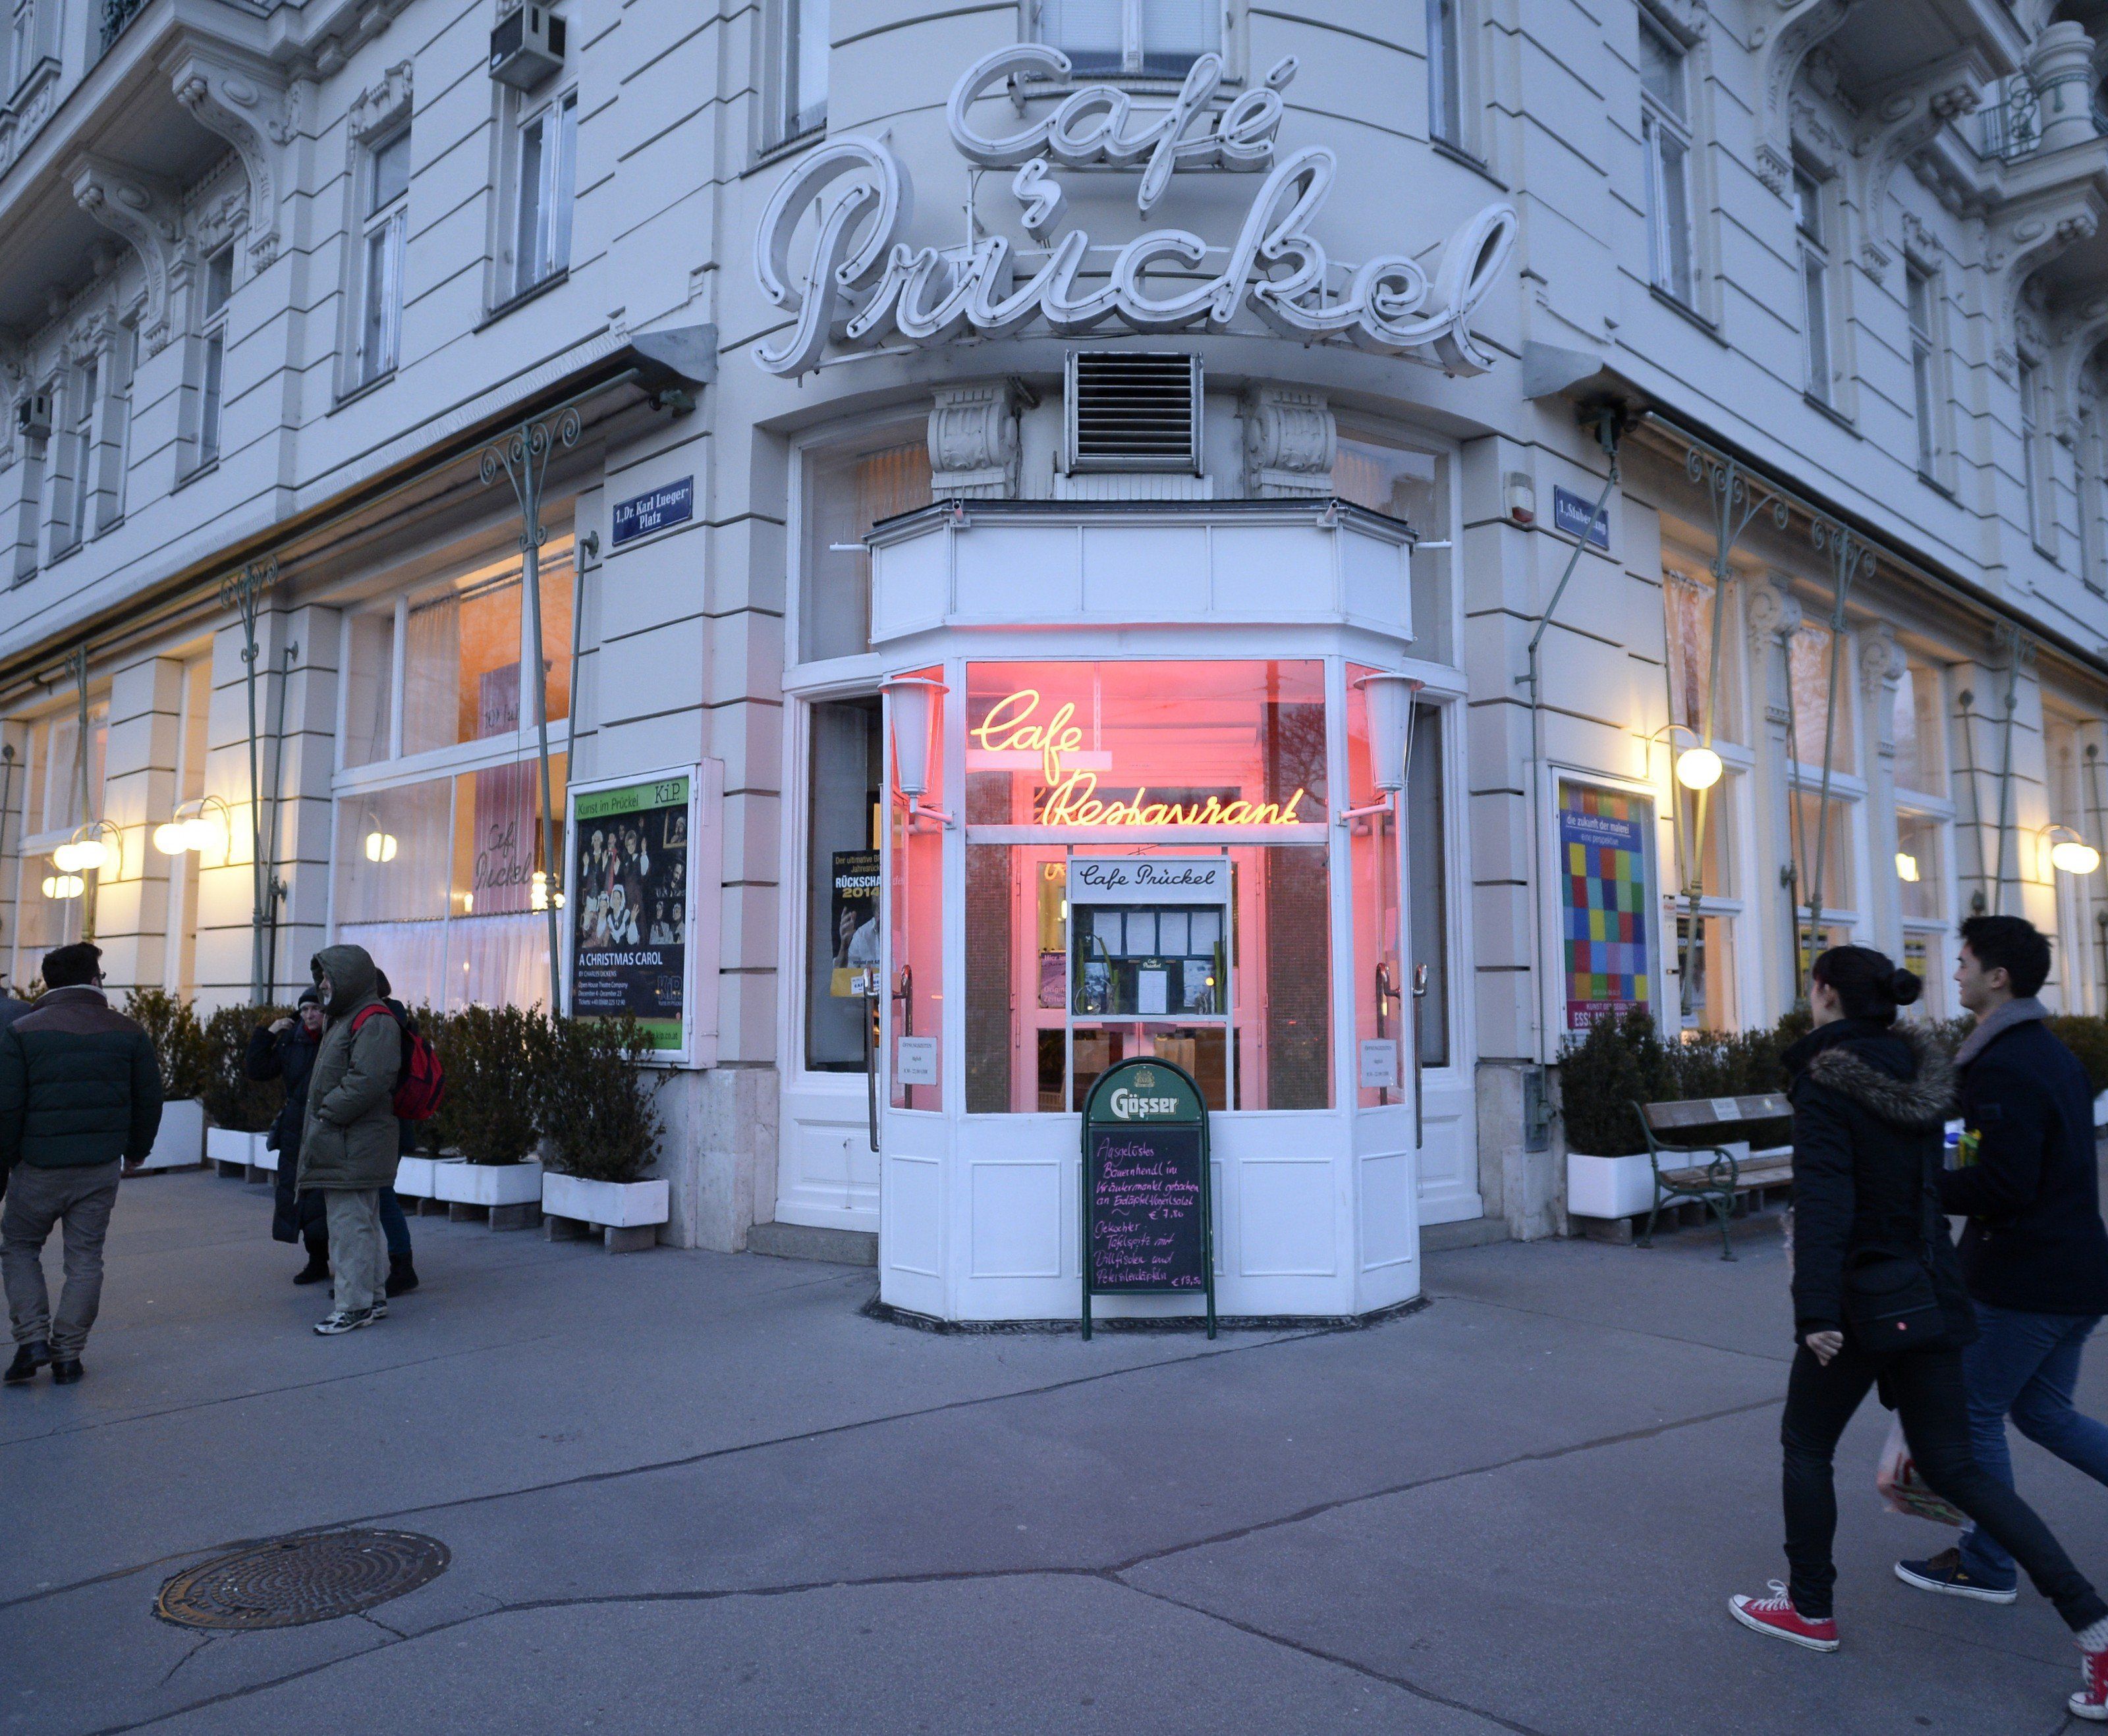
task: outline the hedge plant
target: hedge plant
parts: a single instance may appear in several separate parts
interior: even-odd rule
[[[539,1112],[549,1167],[581,1178],[616,1183],[637,1181],[656,1158],[664,1129],[655,1102],[664,1075],[642,1064],[653,1054],[650,1037],[633,1018],[542,1020],[543,1064],[536,1073],[541,1087]]]
[[[249,1077],[245,1064],[250,1033],[259,1026],[298,1016],[295,1009],[274,1005],[241,1005],[220,1008],[204,1023],[203,1033],[208,1059],[207,1075],[202,1096],[207,1114],[217,1127],[238,1131],[263,1131],[271,1126],[284,1101],[283,1082],[276,1079],[259,1081]]]
[[[434,1042],[445,1076],[445,1095],[439,1113],[422,1126],[430,1149],[457,1150],[471,1163],[493,1165],[513,1164],[534,1154],[538,1139],[538,1104],[547,1094],[542,1083],[548,1046],[543,1034],[547,1022],[538,1010],[473,1005],[440,1017],[424,1010],[417,1015],[420,1031]]]
[[[122,1011],[143,1026],[154,1046],[160,1069],[164,1097],[169,1100],[202,1099],[209,1088],[212,1071],[211,1056],[205,1031],[190,1003],[162,988],[148,987],[128,990]]]

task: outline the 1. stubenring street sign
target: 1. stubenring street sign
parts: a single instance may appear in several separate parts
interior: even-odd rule
[[[817,367],[827,345],[936,344],[964,335],[1008,336],[1034,323],[1066,336],[1115,323],[1138,334],[1227,331],[1245,310],[1282,335],[1305,341],[1338,336],[1369,350],[1426,361],[1456,374],[1480,374],[1493,362],[1471,331],[1471,314],[1497,284],[1516,237],[1516,213],[1507,204],[1489,204],[1452,235],[1432,275],[1405,254],[1382,254],[1354,267],[1334,263],[1309,232],[1338,173],[1333,151],[1311,146],[1277,159],[1276,137],[1296,61],[1281,61],[1260,84],[1218,106],[1221,57],[1201,55],[1169,106],[1145,106],[1110,84],[1077,87],[1038,119],[987,133],[974,119],[975,102],[1009,86],[1024,95],[1029,83],[1065,83],[1071,63],[1052,47],[1018,43],[984,56],[958,79],[947,106],[950,137],[970,164],[1010,170],[1024,241],[982,231],[976,215],[964,244],[916,247],[899,238],[912,223],[912,191],[908,171],[882,139],[848,134],[811,151],[776,190],[758,227],[754,263],[760,288],[795,323],[755,353],[765,371],[795,376]],[[1265,174],[1233,241],[1214,246],[1183,228],[1152,229],[1117,247],[1092,247],[1088,231],[1065,225],[1061,169],[1139,170],[1138,209],[1151,212],[1181,169]],[[809,214],[816,220],[811,255],[794,280],[790,248]]]

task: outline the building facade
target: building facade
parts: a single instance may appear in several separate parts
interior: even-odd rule
[[[1768,1023],[1793,1004],[1817,942],[1879,945],[1945,988],[1954,924],[1973,908],[2022,912],[2056,934],[2060,1004],[2108,1007],[2101,720],[2108,683],[2108,462],[2100,411],[2108,316],[2108,11],[2086,0],[1445,0],[1269,11],[1234,0],[882,8],[854,0],[666,4],[24,0],[15,8],[0,129],[0,964],[24,987],[45,947],[92,930],[111,978],[228,1003],[282,993],[327,939],[366,944],[412,1001],[622,1006],[663,1015],[673,1240],[736,1250],[763,1224],[873,1238],[887,1302],[945,1319],[1074,1313],[1083,1241],[1077,1109],[1106,1066],[1138,1055],[1183,1066],[1212,1104],[1218,1291],[1232,1315],[1356,1315],[1417,1294],[1423,1235],[1560,1234],[1565,1174],[1547,1070],[1592,1016],[1638,1002],[1678,1030]]]

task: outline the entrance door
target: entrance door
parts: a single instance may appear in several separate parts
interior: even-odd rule
[[[776,1217],[779,1221],[876,1232],[879,1201],[878,1105],[872,1091],[873,995],[880,985],[881,708],[875,694],[815,700],[800,708],[804,739],[802,816],[793,834],[803,845],[784,879],[795,905],[792,955],[800,961],[791,995],[790,1051],[786,1056]]]

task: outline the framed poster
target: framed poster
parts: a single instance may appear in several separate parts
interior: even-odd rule
[[[715,1061],[718,907],[722,839],[723,765],[707,760],[696,767],[570,785],[566,835],[567,1010],[574,1018],[635,1016],[651,1037],[655,1061],[673,1066],[708,1066]]]
[[[1583,1033],[1602,1014],[1619,1015],[1632,1005],[1654,1006],[1655,987],[1651,874],[1654,803],[1646,795],[1563,778],[1557,784],[1555,877],[1561,943],[1561,1031]]]

